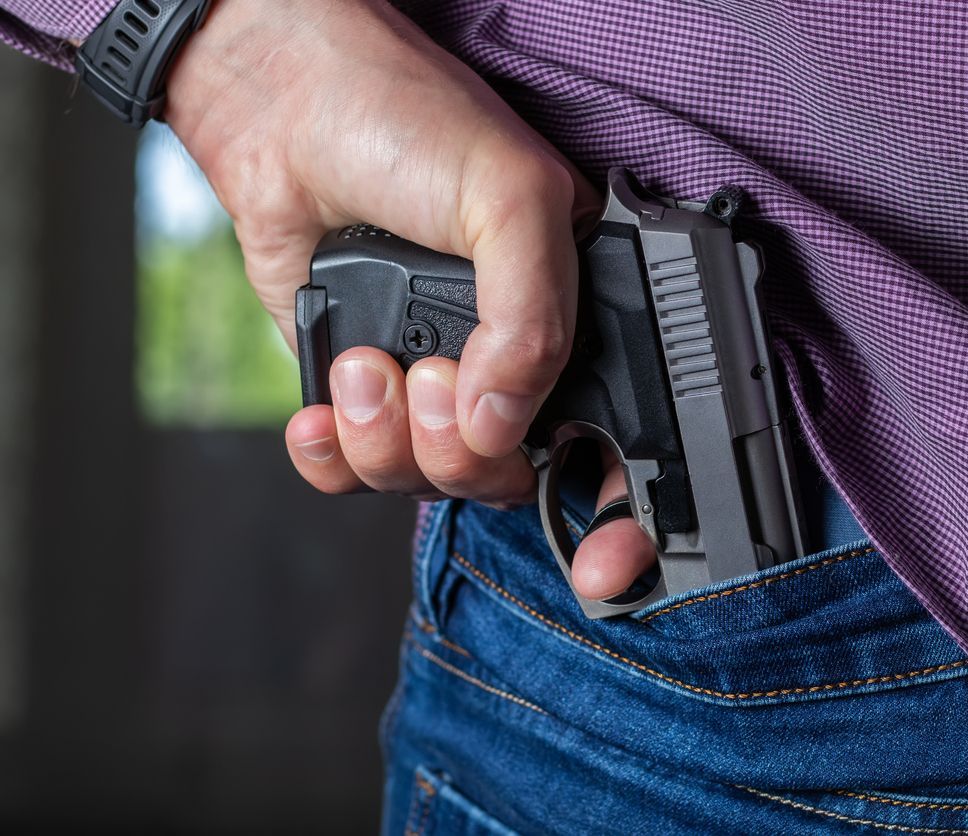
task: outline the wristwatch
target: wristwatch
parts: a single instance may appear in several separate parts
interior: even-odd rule
[[[120,119],[136,128],[142,128],[149,119],[161,117],[166,97],[165,81],[174,59],[190,35],[202,25],[213,0],[122,0],[78,50],[75,63],[79,79]]]

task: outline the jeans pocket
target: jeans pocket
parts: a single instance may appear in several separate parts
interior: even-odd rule
[[[500,823],[465,797],[448,781],[446,776],[435,773],[423,766],[418,766],[414,774],[413,786],[405,831],[406,836],[512,836],[514,832]]]
[[[749,704],[812,701],[855,694],[891,691],[968,675],[968,658],[888,568],[876,550],[866,540],[816,554],[739,579],[698,590],[660,602],[634,616],[641,631],[638,641],[647,645],[649,656],[664,672],[698,696]]]
[[[435,629],[439,629],[446,616],[446,606],[449,590],[448,583],[457,580],[452,572],[448,572],[450,538],[456,501],[450,500],[422,505],[415,541],[412,568],[413,597],[417,620]]]
[[[553,561],[534,510],[502,514],[469,503],[454,514],[452,545],[442,547],[436,558],[478,591],[476,597],[449,578],[448,620],[447,631],[467,631],[455,639],[474,651],[474,643],[498,629],[490,622],[510,614],[541,629],[543,640],[551,638],[600,662],[699,700],[734,705],[813,701],[859,693],[889,691],[968,676],[968,658],[894,575],[870,543],[856,543],[662,601],[631,617],[589,620],[582,613]]]
[[[748,793],[766,808],[796,814],[801,824],[796,832],[810,833],[823,832],[869,832],[878,830],[911,833],[968,835],[968,799],[947,791],[943,787],[911,789],[901,792],[845,789],[817,792],[789,791],[768,791],[744,786],[739,788]]]

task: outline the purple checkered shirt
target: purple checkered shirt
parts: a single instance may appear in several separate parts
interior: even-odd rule
[[[767,252],[770,319],[804,433],[824,470],[899,576],[964,648],[968,648],[968,238],[965,233],[968,186],[968,7],[960,0],[858,2],[851,0],[476,0],[400,0],[400,5],[431,35],[480,73],[528,120],[593,177],[602,180],[608,166],[627,165],[658,194],[703,199],[725,181],[740,184],[752,198],[746,223]],[[6,10],[3,39],[64,65],[58,39],[85,36],[114,3],[103,0],[60,0],[46,3],[0,0]]]
[[[0,0],[0,43],[9,44],[31,56],[63,69],[70,69],[73,61],[74,50],[69,41],[84,41],[117,4],[118,0]]]

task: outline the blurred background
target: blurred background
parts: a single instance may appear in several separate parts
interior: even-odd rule
[[[416,506],[392,497],[324,497],[302,483],[290,466],[283,442],[284,422],[299,405],[298,367],[246,283],[234,234],[202,178],[165,126],[153,125],[140,136],[118,123],[84,94],[72,95],[73,79],[4,49],[0,51],[0,639],[0,832],[275,833],[374,833],[378,824],[381,780],[376,722],[395,681],[397,645],[408,599],[408,548]]]

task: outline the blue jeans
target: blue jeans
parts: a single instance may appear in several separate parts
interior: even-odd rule
[[[876,832],[968,833],[968,660],[863,539],[749,576],[658,603],[632,617],[591,621],[582,615],[547,548],[535,509],[499,513],[473,503],[447,502],[434,507],[418,534],[414,568],[415,599],[402,648],[400,682],[384,717],[381,733],[386,765],[384,828],[386,834],[615,833],[771,834]],[[850,515],[830,515],[829,537],[855,536]],[[583,514],[568,508],[572,526],[583,529]]]

